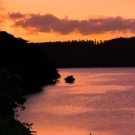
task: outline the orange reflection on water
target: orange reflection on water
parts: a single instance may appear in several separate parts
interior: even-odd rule
[[[47,108],[47,112],[50,113],[52,113],[53,115],[53,113],[61,115],[66,115],[71,114],[69,115],[74,114],[81,113],[89,111],[84,107],[74,106],[67,105],[65,106],[59,106],[51,107]]]
[[[49,126],[51,127],[47,127],[47,131],[44,126],[42,127],[35,126],[38,127],[38,131],[37,134],[40,135],[55,135],[53,134],[58,135],[115,135],[110,132],[112,131],[104,132],[98,132],[94,130],[89,130],[91,131],[85,130],[87,131],[82,130],[75,128],[77,129],[73,128],[72,127],[72,126],[69,128],[63,126],[57,127],[52,126],[54,127]],[[114,134],[117,135],[119,134]]]
[[[70,91],[67,93],[74,94],[92,94],[97,93],[95,94],[100,93],[104,93],[108,91],[115,91],[113,90],[118,91],[120,91],[130,89],[132,88],[132,86],[128,86],[124,87],[126,86],[116,85],[87,85],[85,86],[81,86],[76,89],[74,88],[70,88]]]
[[[133,74],[135,74],[135,69],[118,69],[107,69],[70,69],[63,69],[62,73],[62,77],[58,84],[44,87],[43,91],[39,93],[31,95],[28,95],[28,100],[26,103],[26,109],[21,115],[20,119],[23,121],[32,122],[34,123],[33,130],[37,131],[38,135],[90,135],[91,132],[94,135],[134,135],[135,131],[135,104],[134,106],[135,100],[134,96],[135,94],[135,79]],[[64,77],[74,73],[76,79],[74,84],[70,84],[64,82]]]

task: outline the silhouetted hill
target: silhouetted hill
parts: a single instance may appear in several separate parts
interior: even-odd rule
[[[45,54],[47,55],[49,60],[50,60],[58,67],[134,67],[135,65],[135,37],[128,38],[124,38],[120,37],[120,38],[113,39],[105,41],[102,41],[98,42],[90,40],[84,41],[85,40],[79,41],[57,42],[36,43],[33,43],[40,46]]]
[[[8,32],[1,31],[0,34],[0,68],[4,68],[15,73],[17,73],[23,78],[25,82],[24,84],[24,88],[28,90],[30,93],[30,91],[34,91],[38,89],[43,85],[48,84],[54,82],[59,78],[59,75],[55,67],[43,54],[42,50],[39,46],[35,45],[31,45],[27,43],[27,41],[21,38],[16,38],[12,35],[7,33]]]

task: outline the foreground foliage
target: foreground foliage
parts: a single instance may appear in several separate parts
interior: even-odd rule
[[[17,109],[19,109],[24,110],[25,108],[24,103],[26,100],[27,99],[22,97],[24,93],[20,87],[21,83],[23,82],[21,78],[21,77],[16,74],[12,74],[14,73],[8,71],[4,69],[0,69],[0,135],[34,135],[35,133],[36,132],[32,131],[31,132],[32,124],[25,123],[21,123],[17,118],[19,115]]]

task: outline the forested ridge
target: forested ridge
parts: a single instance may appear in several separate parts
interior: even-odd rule
[[[23,96],[27,93],[35,92],[40,90],[42,86],[48,85],[49,84],[56,83],[60,75],[55,67],[135,67],[135,37],[127,38],[122,37],[109,40],[105,41],[101,41],[99,42],[91,40],[82,40],[76,41],[76,40],[61,42],[62,41],[56,42],[35,43],[31,43],[21,38],[17,38],[10,34],[4,31],[0,31],[0,135],[35,135],[35,132],[31,130],[32,124],[25,122],[24,124],[17,119],[19,115],[17,111],[17,107],[24,111],[25,107],[24,104],[26,100]]]
[[[35,43],[31,43],[34,44],[39,45],[42,49],[43,51],[54,64],[58,67],[134,67],[135,65],[135,37],[126,38],[122,37],[117,38],[103,41],[83,40],[78,40],[80,41],[75,40],[62,42],[61,41],[55,42]]]
[[[0,68],[3,68],[13,72],[13,73],[17,73],[23,78],[24,82],[23,86],[26,91],[27,89],[27,92],[31,92],[36,91],[42,86],[47,84],[54,83],[60,76],[54,64],[49,61],[45,55],[44,56],[42,50],[39,46],[35,45],[31,45],[25,40],[21,38],[17,38],[10,34],[4,31],[1,31],[0,34]]]
[[[28,99],[24,98],[24,95],[32,92],[36,92],[40,91],[42,86],[44,86],[48,84],[56,83],[57,80],[60,76],[56,68],[53,63],[50,62],[45,55],[44,56],[42,50],[39,46],[35,45],[31,45],[25,40],[21,38],[17,38],[10,34],[4,31],[0,31],[0,135],[34,135],[37,133],[31,129],[33,124],[25,122],[22,123],[22,122],[17,119],[19,115],[18,113],[18,109],[24,110],[25,108],[24,104],[27,100]]]

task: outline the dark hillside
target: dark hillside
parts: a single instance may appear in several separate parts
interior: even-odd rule
[[[84,41],[79,41],[61,42],[57,42],[39,43],[34,43],[41,47],[43,51],[54,64],[58,67],[134,67],[135,65],[135,37],[127,38],[120,38],[122,37],[114,39],[113,39],[106,41],[98,43],[99,42],[95,43],[95,42],[90,40]]]
[[[4,68],[15,73],[18,73],[24,80],[25,81],[24,86],[28,91],[34,91],[38,89],[43,85],[54,82],[55,80],[59,78],[59,75],[55,67],[43,54],[42,50],[39,46],[35,45],[31,45],[26,42],[28,41],[21,39],[23,38],[16,38],[12,35],[8,34],[7,32],[1,31],[0,34],[0,68]]]

